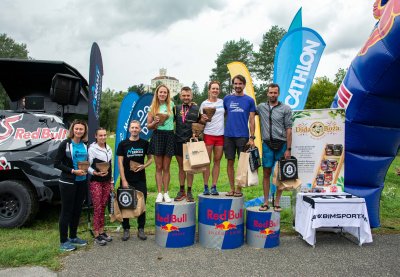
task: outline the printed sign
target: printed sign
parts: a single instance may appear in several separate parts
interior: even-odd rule
[[[317,186],[333,193],[335,190],[344,191],[344,154],[345,110],[341,109],[324,109],[322,110],[306,110],[293,112],[293,130],[292,155],[297,158],[299,178],[300,178],[304,187],[308,184],[312,184],[313,187]]]

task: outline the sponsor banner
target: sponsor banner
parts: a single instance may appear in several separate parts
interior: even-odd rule
[[[148,113],[150,110],[151,103],[154,95],[151,93],[146,93],[139,98],[135,106],[134,107],[129,121],[135,120],[139,121],[141,125],[141,129],[140,138],[147,140],[149,140],[151,137],[153,131],[147,128],[147,121]],[[128,139],[130,135],[128,131],[126,137]]]
[[[235,198],[221,196],[217,197],[205,196],[200,193],[199,198],[198,214],[199,216],[199,241],[201,245],[207,248],[232,249],[240,247],[244,241],[244,213],[243,209],[244,201],[243,197]]]
[[[278,46],[275,54],[274,65],[274,83],[280,84],[280,92],[279,101],[288,105],[294,110],[299,110],[304,109],[310,88],[321,56],[325,47],[325,43],[320,35],[315,31],[309,28],[301,27],[303,28],[297,28],[289,32],[283,37]],[[299,40],[301,42],[299,47]]]
[[[293,137],[292,148],[292,155],[297,158],[299,177],[305,187],[310,184],[324,188],[329,192],[336,192],[332,190],[344,191],[344,157],[345,111],[342,109],[324,109],[322,110],[306,110],[293,112],[293,124],[292,133]]]
[[[169,248],[175,248],[186,247],[194,244],[196,227],[196,202],[185,202],[157,203],[155,209],[156,240],[156,242],[159,246]]]
[[[280,213],[276,212],[261,212],[257,209],[260,207],[252,207],[246,209],[246,240],[249,245],[256,248],[270,248],[274,247],[279,246],[280,230]]]
[[[302,26],[302,8],[300,7],[298,11],[292,21],[288,30],[288,32],[289,32],[298,28],[301,28]]]
[[[115,142],[114,159],[114,184],[116,187],[119,174],[118,157],[116,154],[119,143],[127,137],[128,130],[129,126],[129,120],[131,117],[132,112],[139,98],[138,94],[135,92],[129,92],[123,99],[120,106],[117,122]]]
[[[89,143],[95,142],[95,132],[99,125],[100,109],[100,105],[102,89],[102,79],[104,74],[103,69],[102,58],[100,50],[98,44],[94,42],[91,49],[90,59],[89,80],[89,99],[88,120],[88,124],[89,128],[88,137]]]

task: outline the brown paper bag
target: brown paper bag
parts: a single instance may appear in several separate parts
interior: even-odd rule
[[[123,217],[120,209],[118,203],[117,199],[114,199],[112,204],[113,204],[114,209],[114,213],[109,215],[110,217],[110,221],[113,222],[117,220],[117,221],[121,222],[123,221]]]
[[[183,144],[183,170],[191,174],[201,173],[205,171],[207,167],[207,166],[193,168],[190,166],[189,157],[188,153],[187,144]]]
[[[279,168],[277,163],[274,170],[273,178],[273,182],[277,187],[278,191],[279,190],[289,191],[297,189],[302,183],[300,179],[291,180],[281,181],[278,178],[278,176]]]
[[[205,143],[203,142],[205,141],[198,141],[191,139],[187,144],[189,160],[190,165],[192,168],[201,167],[205,166],[210,164],[210,161]]]
[[[138,217],[146,211],[146,208],[144,200],[144,196],[142,192],[138,191],[136,191],[137,193],[138,202],[136,208],[134,209],[121,209],[122,217],[125,218],[136,218]],[[117,202],[116,200],[115,202]]]
[[[247,186],[247,178],[248,178],[247,174],[249,166],[249,153],[247,152],[241,152],[240,155],[238,162],[237,168],[236,175],[235,179],[238,186],[245,187]]]

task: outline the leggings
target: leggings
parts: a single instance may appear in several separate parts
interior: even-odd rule
[[[69,238],[77,238],[77,230],[82,209],[82,205],[85,199],[87,191],[87,181],[85,180],[83,181],[75,181],[74,184],[70,184],[59,182],[60,193],[61,197],[61,203],[62,205],[59,222],[60,242],[63,243],[68,240],[68,228],[69,230]]]
[[[93,217],[93,227],[94,231],[98,231],[104,227],[104,223],[105,219],[104,217],[105,213],[105,208],[108,200],[112,185],[110,181],[100,182],[94,181],[90,181],[90,189],[92,200],[94,212]]]

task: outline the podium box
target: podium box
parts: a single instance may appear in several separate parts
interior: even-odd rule
[[[180,202],[162,203],[156,203],[155,210],[155,223],[156,227],[155,238],[157,244],[162,247],[169,248],[179,248],[193,245],[195,240],[196,224],[196,202],[186,202],[185,200]]]
[[[225,192],[221,192],[219,196],[206,196],[202,194],[199,195],[198,213],[199,219],[199,241],[202,246],[207,248],[228,249],[233,249],[242,246],[244,242],[244,197],[227,197]]]
[[[246,209],[246,240],[248,245],[255,248],[271,248],[279,246],[280,238],[280,212],[275,212],[271,209],[267,211],[259,211],[259,205],[254,207],[250,207]]]

